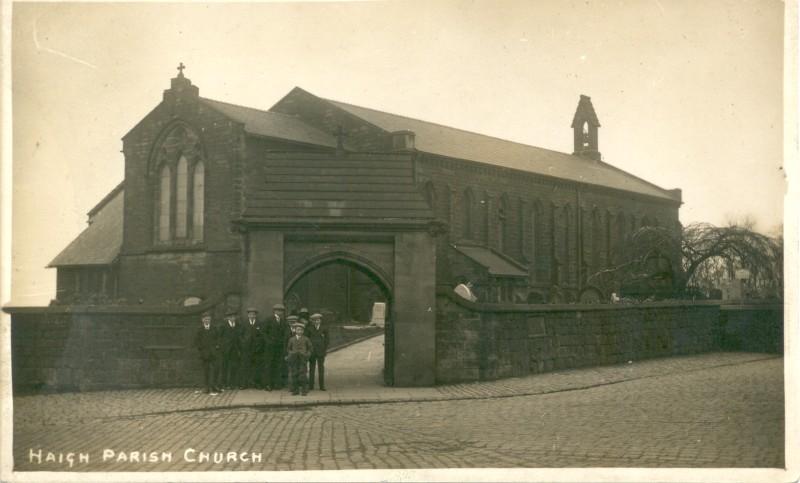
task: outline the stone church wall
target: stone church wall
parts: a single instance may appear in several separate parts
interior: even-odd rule
[[[188,297],[198,297],[205,300],[229,293],[240,293],[243,274],[241,251],[222,252],[199,251],[172,251],[126,256],[120,260],[119,298],[124,298],[129,305],[138,303],[178,305]]]
[[[530,268],[529,287],[545,291],[556,281],[561,288],[576,291],[579,285],[578,246],[583,251],[584,271],[593,272],[618,261],[621,241],[617,224],[624,215],[624,234],[631,233],[631,218],[638,229],[645,220],[678,230],[678,207],[675,203],[662,202],[633,194],[592,187],[478,163],[429,155],[419,155],[416,164],[418,184],[433,203],[435,214],[449,225],[449,233],[438,241],[440,248],[451,243],[475,243],[485,245],[508,256]],[[473,196],[470,233],[465,237],[466,195],[468,188]],[[439,284],[447,283],[443,280],[461,275],[448,266],[438,268]],[[500,206],[504,206],[505,226],[501,239]],[[582,229],[579,237],[578,215],[583,217]],[[442,264],[451,265],[450,259],[442,257]],[[554,269],[559,277],[552,277]]]

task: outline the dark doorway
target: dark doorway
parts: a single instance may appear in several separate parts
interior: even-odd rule
[[[297,313],[302,306],[313,312],[321,313],[330,330],[332,347],[340,346],[381,333],[384,335],[384,349],[383,380],[386,385],[393,385],[393,340],[391,291],[380,277],[367,267],[349,260],[336,258],[312,265],[303,272],[289,286],[284,298],[288,313]],[[383,324],[372,324],[373,316],[373,307],[376,302],[386,303],[386,312]]]

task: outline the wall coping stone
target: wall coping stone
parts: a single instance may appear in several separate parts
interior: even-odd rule
[[[215,298],[211,298],[200,304],[189,306],[159,305],[65,305],[43,306],[6,306],[1,309],[5,312],[11,314],[96,314],[149,315],[153,314],[166,315],[196,315],[211,309],[224,301],[224,295]]]
[[[612,311],[672,307],[695,307],[702,306],[712,308],[719,308],[721,304],[717,301],[676,301],[650,302],[635,304],[511,304],[471,302],[458,296],[449,289],[437,288],[437,296],[443,297],[464,308],[481,313],[533,313],[566,312]]]

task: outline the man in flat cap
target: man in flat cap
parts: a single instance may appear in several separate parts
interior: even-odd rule
[[[309,382],[309,390],[313,390],[315,383],[315,372],[318,371],[319,385],[320,390],[325,391],[325,369],[324,364],[329,342],[329,331],[327,327],[322,324],[322,316],[319,312],[310,316],[311,320],[307,328],[308,337],[312,344],[312,350],[309,359],[309,371],[310,375]]]
[[[219,393],[218,382],[218,372],[217,367],[219,360],[220,347],[218,333],[211,325],[212,319],[210,312],[204,312],[201,317],[202,325],[198,330],[195,337],[194,344],[198,350],[201,362],[203,368],[205,392],[210,395],[215,396]]]
[[[224,325],[222,325],[220,339],[222,354],[222,383],[226,389],[232,389],[238,387],[241,383],[239,369],[239,364],[241,357],[241,331],[237,319],[237,312],[232,310],[226,313]]]
[[[290,335],[290,331],[285,318],[285,308],[283,304],[279,303],[273,306],[273,315],[266,320],[263,330],[264,334],[265,385],[267,390],[278,389],[284,387],[283,370],[286,365],[285,354],[286,342]]]
[[[263,329],[261,321],[257,317],[258,312],[256,308],[251,307],[247,309],[247,318],[242,325],[242,353],[241,368],[244,379],[244,386],[247,388],[261,387],[262,384],[264,340]]]
[[[307,394],[307,376],[306,372],[308,365],[308,361],[312,348],[311,341],[303,335],[304,329],[303,324],[296,320],[293,322],[294,334],[287,342],[287,360],[289,364],[290,372],[291,389],[292,395]]]

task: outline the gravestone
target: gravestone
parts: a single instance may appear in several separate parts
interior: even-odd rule
[[[380,327],[384,327],[385,323],[386,311],[386,304],[382,302],[375,302],[373,305],[371,323],[372,325],[376,325]]]

